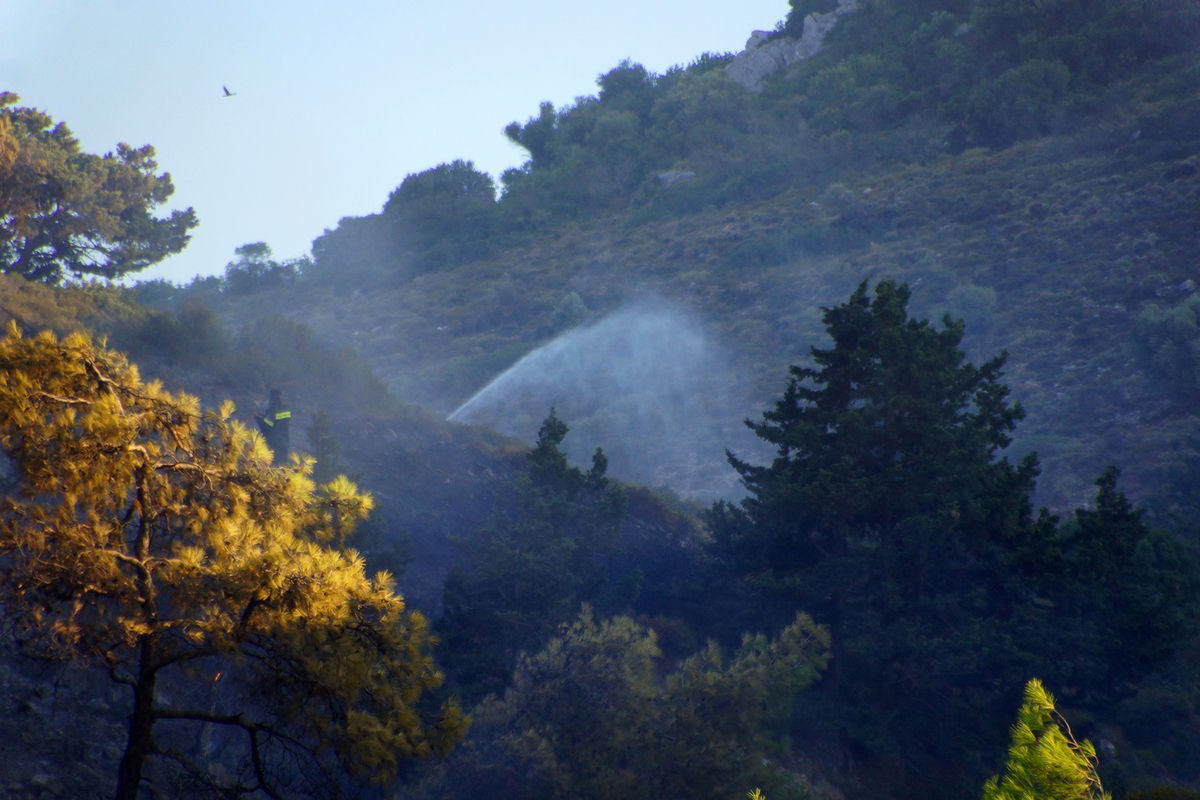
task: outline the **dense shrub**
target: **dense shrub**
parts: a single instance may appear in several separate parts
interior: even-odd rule
[[[407,177],[391,195],[383,209],[383,217],[397,248],[412,252],[414,267],[419,271],[435,270],[487,252],[484,245],[492,226],[495,214],[496,189],[491,176],[475,169],[473,162],[457,160]]]
[[[886,166],[918,162],[974,146],[1004,147],[1022,138],[1065,132],[1102,106],[1101,90],[1150,62],[1188,51],[1200,35],[1200,6],[1187,0],[862,0],[855,11],[841,16],[817,55],[773,77],[761,95],[746,91],[724,74],[731,55],[704,54],[688,65],[657,74],[627,60],[597,78],[598,93],[558,108],[546,101],[529,120],[508,124],[504,134],[529,153],[528,162],[503,174],[500,203],[489,203],[494,187],[467,162],[455,162],[405,179],[382,214],[344,221],[313,243],[321,279],[350,284],[445,267],[477,257],[504,237],[587,215],[630,212],[633,223],[772,196],[791,189],[814,189]],[[834,11],[836,0],[795,0],[779,34],[799,36],[806,15]],[[1194,114],[1162,111],[1161,118],[1142,126],[1147,134],[1164,138],[1189,130]],[[836,241],[873,232],[872,225],[850,224],[847,231],[817,235],[821,252],[858,246]],[[664,172],[692,172],[692,180],[659,182]],[[1189,91],[1182,81],[1173,92]]]
[[[1120,77],[1135,65],[1183,51],[1193,46],[1200,31],[1200,7],[1190,0],[980,0],[974,7],[970,19],[971,25],[992,65],[1013,66],[1027,60],[1055,60],[1063,62],[1080,81],[1105,84]]]
[[[395,401],[384,384],[374,375],[368,362],[352,348],[332,349],[318,340],[310,328],[292,319],[277,315],[259,318],[232,335],[226,332],[211,309],[195,298],[185,298],[179,312],[158,311],[129,303],[134,311],[100,322],[95,326],[109,334],[110,342],[140,362],[157,362],[205,369],[224,382],[250,392],[263,392],[274,386],[291,393],[301,393],[316,407],[345,409],[348,404],[359,413],[369,416],[395,408]],[[123,290],[104,290],[118,294]]]
[[[826,39],[824,52],[804,64],[794,80],[778,82],[801,99],[802,108],[822,130],[873,130],[899,123],[916,113],[959,126],[977,143],[999,145],[1050,131],[1070,97],[1113,82],[1145,62],[1186,51],[1200,34],[1200,8],[1184,0],[1053,0],[1039,3],[1032,0],[910,0],[896,3],[860,2],[858,11],[841,19]],[[796,0],[783,30],[798,37],[806,14],[832,10],[825,0]]]
[[[971,91],[967,103],[966,123],[989,143],[1006,144],[1018,139],[1052,132],[1054,116],[1070,90],[1071,72],[1062,62],[1034,59],[1014,68],[995,79],[980,85]]]
[[[713,641],[689,657],[663,679],[655,662],[662,656],[655,634],[625,617],[597,621],[587,606],[577,620],[536,654],[522,658],[503,697],[490,697],[476,711],[476,745],[452,760],[436,786],[427,786],[428,797],[575,798],[582,800],[616,800],[655,797],[727,798],[742,795],[746,786],[766,786],[775,798],[811,798],[807,786],[774,763],[770,731],[787,713],[796,692],[817,680],[829,661],[829,632],[801,613],[774,638],[746,635],[734,657],[726,661]]]
[[[176,296],[182,294],[184,288],[164,279],[155,279],[153,280],[136,282],[132,288],[135,300],[141,305],[162,311],[173,310]]]
[[[352,291],[353,287],[386,282],[408,272],[410,262],[399,252],[380,213],[362,217],[342,217],[335,229],[328,229],[313,241],[312,250],[315,266],[310,277],[318,285],[333,285],[337,293]]]
[[[572,291],[565,295],[556,305],[550,317],[549,323],[551,331],[558,332],[578,325],[587,318],[588,312],[586,304],[577,292]]]
[[[1156,383],[1182,408],[1193,413],[1200,412],[1200,296],[1194,296],[1173,308],[1164,309],[1153,303],[1147,305],[1138,317],[1131,337],[1143,371]]]
[[[307,257],[280,262],[272,258],[272,250],[264,241],[244,245],[234,250],[238,258],[226,266],[222,290],[232,295],[243,295],[268,290],[276,290],[293,285],[302,272],[311,266],[311,261]]]
[[[326,231],[312,243],[315,264],[310,274],[316,283],[332,284],[341,292],[351,286],[408,279],[420,273],[443,269],[487,254],[489,240],[498,230],[495,181],[487,174],[476,170],[472,161],[456,160],[407,177],[389,197],[381,213],[359,218],[343,218],[335,229]]]

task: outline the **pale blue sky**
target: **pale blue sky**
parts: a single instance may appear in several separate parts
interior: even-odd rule
[[[172,206],[194,206],[201,221],[188,250],[137,277],[187,280],[196,274],[220,274],[238,245],[265,239],[282,258],[306,254],[313,238],[345,216],[376,212],[405,175],[457,158],[469,159],[495,176],[524,157],[500,132],[507,123],[532,116],[543,99],[559,105],[595,91],[595,78],[627,56],[658,72],[706,51],[739,51],[752,29],[769,29],[788,12],[786,0],[610,0],[602,3],[449,1],[443,2],[205,0],[0,0],[0,14],[7,31],[0,46],[0,88],[68,123],[89,152],[106,152],[119,141],[156,146],[160,167],[171,173],[177,189]],[[223,99],[222,84],[238,95]]]

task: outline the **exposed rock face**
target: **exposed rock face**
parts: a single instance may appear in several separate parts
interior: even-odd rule
[[[750,91],[761,92],[765,85],[765,79],[779,70],[806,59],[817,53],[825,36],[836,24],[839,18],[856,10],[856,0],[838,0],[838,7],[830,13],[814,13],[805,18],[800,40],[789,37],[783,37],[767,42],[771,34],[765,31],[754,31],[746,44],[746,49],[737,55],[725,70],[729,77]]]

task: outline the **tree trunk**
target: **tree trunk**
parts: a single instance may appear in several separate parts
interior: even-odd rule
[[[829,610],[828,627],[830,631],[831,641],[830,651],[831,659],[822,678],[823,687],[832,697],[840,699],[842,687],[844,652],[844,641],[843,643],[845,594],[841,586],[833,589]]]
[[[154,700],[156,671],[149,668],[152,647],[144,641],[141,647],[140,669],[137,683],[133,688],[135,700],[130,722],[127,747],[120,763],[115,800],[137,800],[144,762],[147,756],[155,752],[152,734],[154,722]]]

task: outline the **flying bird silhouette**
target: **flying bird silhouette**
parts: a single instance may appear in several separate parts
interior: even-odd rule
[[[229,91],[227,87],[223,85],[222,88],[224,92],[224,97],[229,97],[236,96],[236,94]]]

